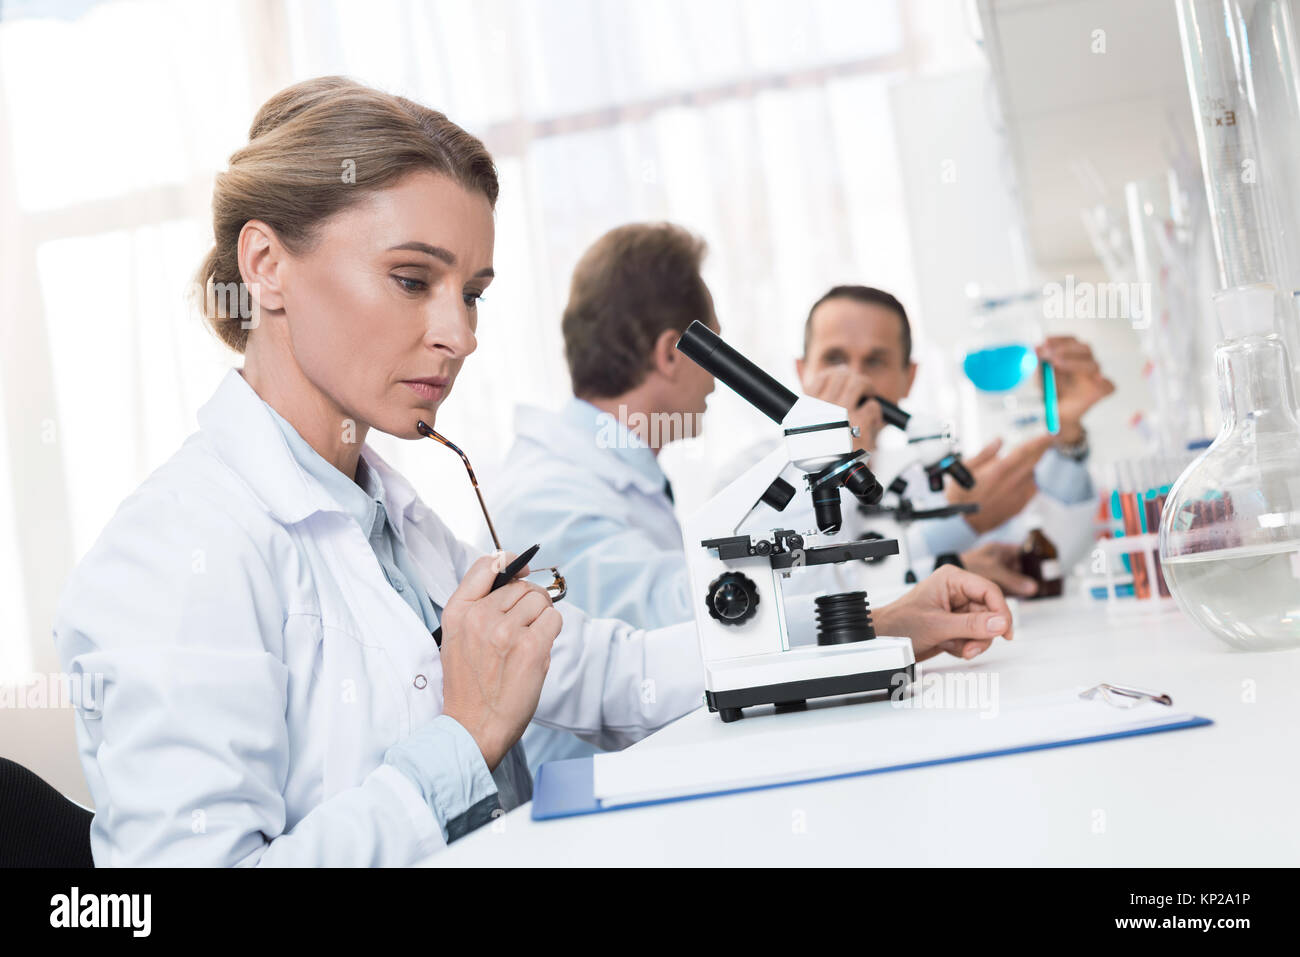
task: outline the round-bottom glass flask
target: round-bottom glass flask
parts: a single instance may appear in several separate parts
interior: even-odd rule
[[[1289,358],[1284,344],[1273,331],[1273,289],[1267,285],[1227,289],[1215,301],[1226,336],[1216,352],[1223,426],[1213,444],[1189,466],[1170,491],[1160,526],[1160,556],[1165,579],[1184,611],[1206,630],[1234,647],[1246,650],[1270,650],[1300,647],[1300,421],[1296,414]]]

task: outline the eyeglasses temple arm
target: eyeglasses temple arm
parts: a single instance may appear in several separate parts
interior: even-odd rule
[[[434,430],[421,420],[417,422],[417,432],[442,444],[454,451],[462,460],[469,476],[492,539],[495,547],[498,552],[503,550],[489,514],[474,471],[466,455],[461,449]]]

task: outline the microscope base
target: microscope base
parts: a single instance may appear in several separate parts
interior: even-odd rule
[[[710,712],[716,712],[725,724],[743,717],[742,708],[773,703],[778,713],[802,709],[808,699],[895,689],[910,685],[914,678],[914,663],[904,667],[864,673],[813,678],[763,686],[715,692],[706,690],[705,700]],[[898,675],[906,676],[904,680],[897,679]]]

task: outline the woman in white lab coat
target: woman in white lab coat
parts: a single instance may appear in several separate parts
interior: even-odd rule
[[[199,430],[122,505],[66,586],[53,629],[64,668],[101,693],[78,704],[77,738],[96,811],[91,833],[95,864],[389,865],[413,863],[531,795],[531,785],[517,741],[530,718],[583,735],[605,747],[622,747],[700,705],[701,673],[693,624],[646,634],[614,621],[596,621],[523,580],[489,593],[501,556],[476,557],[364,442],[369,429],[415,439],[418,419],[431,423],[475,343],[476,304],[492,277],[496,174],[483,145],[433,110],[333,77],[288,87],[265,104],[213,190],[215,246],[201,268],[207,317],[222,339],[245,357],[199,412]],[[1011,629],[998,589],[971,576],[930,586],[892,612],[912,623],[919,657],[940,647],[961,653]]]

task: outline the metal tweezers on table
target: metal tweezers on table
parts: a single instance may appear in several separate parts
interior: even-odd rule
[[[1107,683],[1101,683],[1080,693],[1079,697],[1090,700],[1099,695],[1110,705],[1123,708],[1132,707],[1144,700],[1172,707],[1173,702],[1170,695]]]

